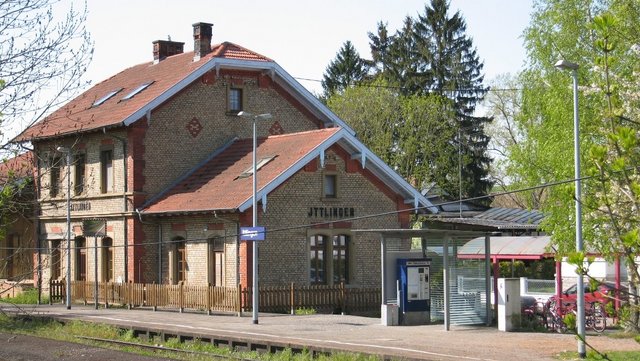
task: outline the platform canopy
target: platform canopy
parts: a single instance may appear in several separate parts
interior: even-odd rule
[[[490,257],[493,259],[504,259],[535,260],[554,257],[554,251],[549,247],[551,240],[551,236],[507,236],[503,237],[493,236],[490,239]],[[458,250],[457,257],[465,259],[480,259],[485,257],[485,253],[484,249],[485,243],[485,237],[478,237],[471,240]]]

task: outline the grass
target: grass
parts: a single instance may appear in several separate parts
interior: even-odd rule
[[[313,315],[317,313],[317,311],[313,308],[308,308],[300,307],[295,310],[295,315]]]
[[[0,331],[15,334],[22,334],[84,344],[150,356],[176,359],[181,360],[210,360],[212,355],[249,360],[270,361],[371,361],[379,359],[373,356],[350,353],[339,353],[328,355],[317,355],[313,356],[310,352],[294,353],[289,349],[278,353],[236,352],[227,348],[218,348],[209,343],[196,340],[181,342],[176,338],[172,338],[163,342],[160,338],[146,341],[134,337],[133,330],[125,330],[109,325],[79,321],[71,321],[64,324],[49,318],[25,316],[18,316],[12,317],[0,314]],[[122,346],[78,338],[80,336],[130,342],[134,343],[159,346],[202,353],[203,354],[187,354],[163,350],[157,351],[138,348],[134,346]]]
[[[23,292],[15,297],[9,298],[4,298],[0,299],[0,302],[4,302],[16,304],[38,304],[38,293],[37,289],[28,289]],[[43,294],[41,302],[42,304],[49,303],[49,297]]]
[[[577,352],[565,352],[561,354],[559,358],[562,360],[597,360],[620,361],[636,361],[640,359],[640,351],[612,351],[604,353],[604,357],[597,353],[592,351],[587,353],[586,359],[579,359]]]

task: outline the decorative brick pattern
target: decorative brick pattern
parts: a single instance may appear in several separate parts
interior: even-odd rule
[[[284,134],[285,132],[281,125],[278,121],[275,121],[269,130],[269,134],[271,135],[275,135]]]
[[[187,123],[186,128],[190,135],[194,138],[195,138],[199,135],[203,128],[203,127],[199,120],[195,117],[192,120]]]

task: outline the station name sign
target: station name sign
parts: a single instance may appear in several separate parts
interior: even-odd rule
[[[308,213],[308,217],[313,218],[329,218],[333,219],[342,218],[351,218],[355,216],[355,211],[353,207],[310,207]]]
[[[240,240],[249,241],[265,241],[265,227],[240,227]]]
[[[84,201],[80,202],[72,202],[70,205],[70,211],[90,211],[91,209],[91,202],[87,201]]]

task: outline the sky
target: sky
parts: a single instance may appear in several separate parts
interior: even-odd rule
[[[198,22],[214,23],[212,43],[230,41],[273,59],[304,86],[315,93],[320,93],[322,76],[326,67],[346,40],[350,40],[363,58],[370,58],[368,32],[374,32],[379,21],[388,22],[388,30],[393,33],[401,27],[403,19],[408,15],[415,18],[418,13],[424,13],[425,0],[321,0],[313,1],[291,0],[236,0],[232,1],[208,0],[87,0],[88,20],[86,25],[95,42],[94,59],[85,76],[94,84],[130,66],[152,60],[152,40],[165,40],[170,36],[173,41],[185,42],[185,51],[193,51],[192,24]],[[472,37],[480,57],[485,62],[485,79],[489,80],[502,73],[517,72],[523,64],[525,55],[522,44],[521,35],[529,20],[532,0],[451,0],[450,11],[459,10],[467,22],[467,33]],[[84,1],[73,0],[80,7]]]
[[[375,32],[379,21],[387,22],[390,34],[400,29],[405,16],[416,17],[424,12],[426,0],[232,0],[86,0],[88,14],[86,27],[94,42],[94,57],[84,77],[91,84],[95,84],[129,67],[153,60],[152,41],[170,39],[185,43],[185,51],[193,51],[193,24],[199,22],[214,23],[212,44],[229,41],[271,58],[314,94],[320,94],[322,89],[320,81],[325,70],[345,41],[350,40],[363,58],[370,58],[368,32]],[[489,81],[502,73],[514,73],[521,69],[525,58],[521,35],[528,23],[532,0],[451,0],[449,12],[460,11],[467,24],[467,34],[471,37],[484,66],[485,80]],[[70,5],[79,10],[85,6],[85,0],[62,0],[54,9],[54,16],[64,16]],[[3,138],[7,140],[18,134],[27,125],[25,120],[12,123]]]

